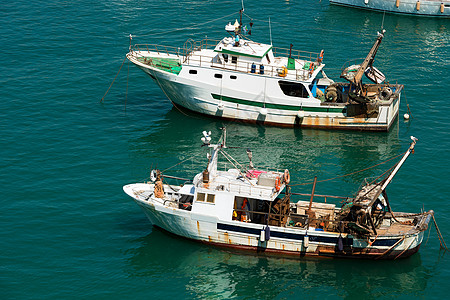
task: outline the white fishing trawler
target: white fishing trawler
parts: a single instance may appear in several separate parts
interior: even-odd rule
[[[333,129],[342,129],[388,131],[399,113],[400,98],[403,85],[388,83],[382,73],[373,66],[374,59],[385,32],[379,33],[372,48],[364,61],[345,65],[340,76],[348,82],[333,82],[324,72],[324,51],[316,53],[294,50],[291,43],[290,49],[275,48],[271,45],[252,41],[249,37],[253,23],[243,26],[241,9],[240,20],[225,26],[228,36],[217,42],[206,39],[199,41],[187,40],[182,49],[168,46],[144,44],[131,45],[127,58],[151,77],[175,106],[180,107],[196,112],[221,118],[285,126],[296,126]],[[363,83],[364,74],[374,83]]]
[[[415,138],[399,162],[387,176],[370,182],[366,180],[354,198],[319,195],[315,193],[315,179],[311,194],[292,193],[289,186],[290,180],[289,170],[265,170],[254,168],[251,151],[247,150],[250,161],[249,166],[244,166],[233,159],[227,150],[225,128],[222,136],[217,144],[210,144],[210,133],[203,132],[202,143],[210,148],[207,167],[203,172],[197,174],[192,181],[181,186],[170,185],[162,181],[175,177],[162,174],[158,171],[152,171],[151,176],[152,181],[127,185],[122,188],[143,210],[153,225],[180,236],[213,245],[251,251],[263,254],[281,255],[294,257],[317,256],[393,259],[410,256],[418,251],[431,218],[434,220],[433,211],[414,213],[401,213],[392,211],[385,189],[407,158],[414,150],[416,142]],[[218,160],[220,154],[235,167],[222,171],[218,170]],[[304,196],[308,201],[294,201],[295,196]],[[334,199],[344,204],[338,206],[329,201]]]
[[[450,0],[329,0],[331,4],[351,7],[390,13],[418,16],[439,17],[450,18]]]

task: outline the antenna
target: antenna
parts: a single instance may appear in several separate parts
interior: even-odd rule
[[[244,1],[242,0],[242,13],[244,10]]]
[[[383,11],[383,15],[381,27],[381,31],[382,29],[383,31],[384,25],[385,11]]]

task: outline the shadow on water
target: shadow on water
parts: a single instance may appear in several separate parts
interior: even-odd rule
[[[200,137],[203,130],[212,131],[213,142],[219,138],[222,126],[226,126],[228,151],[238,161],[245,164],[249,163],[245,149],[250,148],[253,153],[253,161],[256,167],[262,169],[268,168],[289,169],[291,173],[292,184],[301,184],[312,181],[315,175],[321,180],[337,177],[373,166],[397,155],[402,152],[398,135],[398,121],[396,121],[389,133],[381,133],[342,131],[334,131],[294,128],[266,127],[255,124],[246,124],[236,121],[225,121],[198,115],[189,115],[174,108],[153,123],[135,129],[130,135],[129,144],[131,159],[136,161],[137,172],[148,176],[150,167],[157,167],[162,170],[170,168],[170,175],[191,178],[206,166],[206,148],[201,147]],[[348,194],[358,187],[364,177],[377,176],[392,166],[393,162],[342,178],[330,185],[327,192]],[[326,183],[317,186],[326,190]],[[230,168],[232,164],[228,163],[224,167]],[[185,160],[183,164],[175,165]]]
[[[236,296],[240,298],[289,298],[300,295],[314,296],[323,295],[363,299],[374,299],[380,297],[396,297],[400,292],[404,295],[419,295],[427,286],[432,270],[422,265],[420,254],[416,254],[410,258],[396,261],[375,261],[340,259],[288,259],[264,257],[221,250],[171,235],[155,228],[151,233],[135,241],[139,246],[126,252],[129,256],[127,267],[129,277],[140,277],[151,278],[162,277],[169,281],[175,277],[178,282],[182,282],[187,293],[199,298],[228,298]]]

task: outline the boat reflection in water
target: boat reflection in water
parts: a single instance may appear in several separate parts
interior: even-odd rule
[[[312,258],[299,260],[255,256],[216,249],[185,240],[181,240],[160,230],[153,228],[151,233],[134,241],[136,247],[126,251],[130,256],[125,270],[134,281],[137,277],[147,281],[150,289],[155,278],[162,278],[171,285],[162,284],[157,288],[162,292],[172,292],[175,287],[178,294],[183,288],[190,297],[199,298],[217,298],[226,299],[238,295],[243,298],[290,298],[294,295],[317,297],[334,297],[370,299],[380,296],[388,298],[406,294],[418,295],[426,289],[431,269],[423,265],[420,253],[407,260],[401,260],[394,263],[387,261],[321,260]],[[139,222],[147,222],[142,218]]]
[[[399,129],[399,121],[395,122],[388,133],[381,133],[342,131],[333,131],[295,128],[284,128],[245,124],[238,122],[223,122],[219,120],[213,120],[197,114],[185,114],[174,107],[158,121],[131,134],[130,145],[130,156],[136,163],[136,168],[132,169],[137,172],[137,177],[148,173],[149,162],[156,162],[163,169],[190,157],[195,156],[180,168],[172,168],[173,175],[181,177],[194,176],[199,169],[204,167],[204,155],[201,148],[189,146],[198,140],[197,130],[214,130],[219,131],[225,124],[228,130],[228,139],[236,144],[252,150],[255,165],[262,168],[277,166],[289,169],[295,182],[311,182],[313,177],[317,175],[320,180],[351,173],[377,164],[396,155],[401,152],[401,143],[398,137]],[[333,181],[338,186],[342,186],[339,192],[344,195],[354,192],[363,178],[373,176],[385,170],[385,165]],[[239,161],[248,160],[245,151],[234,151],[233,156]],[[320,191],[337,193],[337,190],[329,190],[325,184]],[[181,128],[196,128],[196,130],[187,131]],[[297,187],[292,188],[298,192]]]

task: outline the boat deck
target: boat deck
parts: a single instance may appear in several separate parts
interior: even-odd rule
[[[398,223],[394,223],[387,228],[385,228],[381,227],[381,228],[377,230],[378,235],[403,235],[407,233],[409,231],[415,227],[412,225],[406,225]]]

